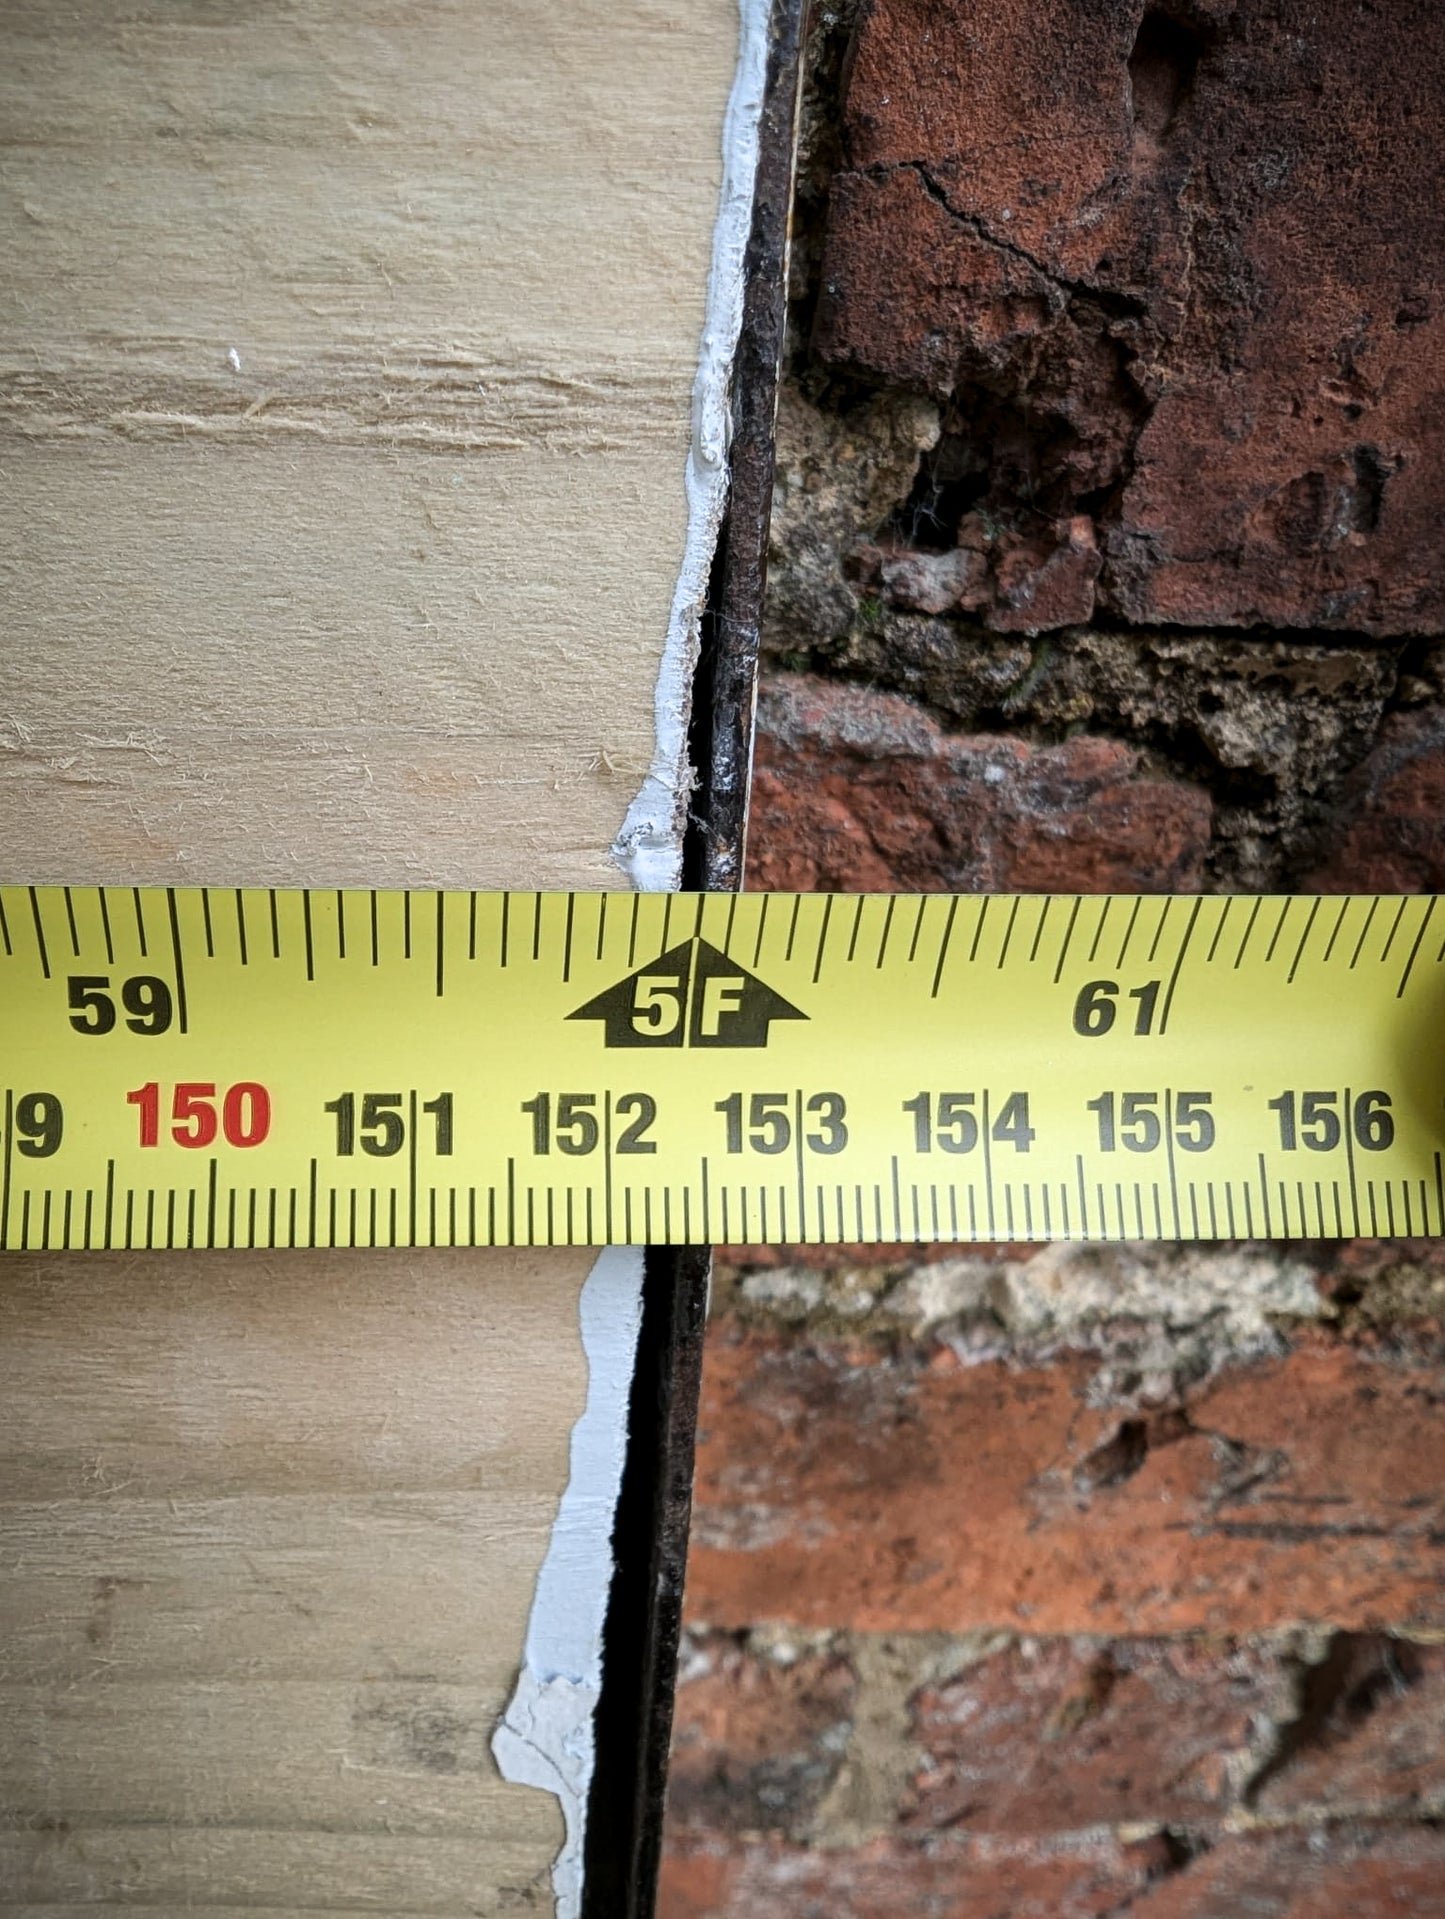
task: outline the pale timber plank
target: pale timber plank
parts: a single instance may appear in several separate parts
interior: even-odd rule
[[[0,685],[0,878],[16,881],[618,886],[609,849],[653,750],[653,696],[686,529],[684,463],[738,22],[733,0],[289,0],[249,9],[221,0],[16,0],[0,12]],[[427,1913],[547,1912],[561,1817],[551,1796],[499,1780],[488,1741],[513,1679],[587,1381],[575,1313],[588,1258],[328,1255],[11,1259],[0,1270],[0,1897],[7,1912]]]
[[[0,1425],[0,1484],[7,1499],[61,1501],[83,1490],[97,1499],[438,1492],[519,1493],[549,1482],[562,1465],[566,1440],[535,1416],[553,1394],[572,1399],[584,1384],[573,1309],[574,1262],[522,1250],[497,1263],[465,1252],[379,1250],[373,1253],[102,1254],[15,1259],[0,1266],[0,1324],[7,1417]]]
[[[533,1845],[432,1835],[302,1832],[234,1827],[114,1827],[89,1823],[83,1831],[0,1831],[0,1879],[17,1905],[49,1914],[55,1905],[80,1905],[90,1916],[107,1904],[124,1911],[171,1903],[193,1912],[283,1906],[309,1913],[353,1909],[373,1914],[476,1915],[549,1913],[554,1906]]]
[[[565,1475],[570,1419],[586,1383],[575,1327],[576,1263],[528,1254],[493,1262],[458,1253],[385,1253],[7,1261],[0,1297],[0,1349],[7,1357],[0,1510],[0,1802],[12,1823],[50,1833],[38,1850],[14,1834],[0,1841],[0,1889],[28,1904],[93,1885],[110,1896],[173,1896],[161,1862],[185,1856],[198,1900],[254,1898],[253,1873],[294,1896],[306,1885],[304,1835],[316,1837],[329,1876],[332,1833],[370,1834],[381,1846],[378,1886],[390,1884],[385,1843],[468,1835],[476,1885],[523,1886],[536,1905],[561,1831],[552,1799],[499,1781],[488,1741],[514,1680],[535,1577]],[[228,1843],[187,1853],[182,1838],[214,1827],[244,1829],[254,1839],[243,1874]],[[151,1834],[125,1854],[96,1827]],[[178,1854],[154,1849],[157,1827],[180,1845]],[[458,1866],[436,1865],[442,1888]]]
[[[56,1824],[158,1825],[184,1805],[190,1824],[282,1832],[321,1826],[332,1833],[472,1836],[493,1843],[532,1845],[543,1855],[556,1838],[556,1811],[542,1795],[519,1793],[496,1778],[488,1743],[506,1692],[420,1683],[279,1683],[254,1679],[180,1683],[153,1679],[40,1692],[33,1687],[0,1687],[0,1711],[9,1721],[8,1756],[0,1765],[0,1805],[14,1805],[26,1792],[35,1755],[43,1753],[55,1779],[48,1814]]]
[[[31,879],[144,878],[326,883],[619,884],[606,851],[652,754],[652,695],[685,533],[683,469],[738,19],[728,0],[576,0],[544,9],[527,0],[299,0],[274,8],[21,1],[0,13],[0,254],[0,470],[24,506],[0,519],[9,610],[0,778],[19,784],[0,812],[3,868]]]
[[[557,1498],[549,1487],[524,1493],[350,1494],[323,1491],[272,1498],[247,1492],[221,1499],[132,1497],[123,1489],[39,1504],[0,1504],[6,1564],[0,1571],[0,1681],[71,1688],[150,1679],[329,1680],[343,1686],[392,1677],[509,1690],[539,1545],[552,1520]],[[483,1630],[478,1615],[484,1593],[491,1599]]]

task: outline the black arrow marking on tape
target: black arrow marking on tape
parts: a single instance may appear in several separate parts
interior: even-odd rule
[[[809,1017],[761,979],[704,939],[695,936],[643,965],[566,1017],[572,1020],[597,1020],[604,1025],[604,1045],[609,1048],[710,1048],[755,1049],[767,1046],[772,1021],[805,1020]]]

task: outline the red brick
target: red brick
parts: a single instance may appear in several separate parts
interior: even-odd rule
[[[1141,622],[1331,626],[1391,636],[1445,626],[1445,552],[1438,538],[1445,316],[1437,266],[1445,241],[1445,13],[1431,0],[1395,0],[1388,22],[1357,0],[1196,0],[1187,6],[1101,5],[1095,0],[871,0],[864,9],[845,107],[846,166],[832,186],[816,345],[826,359],[953,400],[957,434],[978,452],[973,490],[1004,555],[1032,542],[1040,577],[1078,515],[1093,517],[1105,559],[1098,604]],[[1007,587],[995,562],[991,624],[1018,618],[1021,578]],[[1034,619],[1083,617],[1077,591]]]
[[[1437,1828],[1387,1829],[1328,1828],[1231,1838],[1178,1873],[1161,1880],[1129,1908],[1130,1919],[1445,1919],[1445,1833]]]
[[[943,1685],[926,1689],[914,1701],[915,1734],[927,1757],[904,1811],[904,1822],[915,1829],[961,1827],[977,1832],[1037,1833],[1136,1822],[1196,1826],[1218,1818],[1231,1807],[1246,1771],[1255,1721],[1280,1709],[1287,1695],[1287,1680],[1270,1651],[1214,1643],[1120,1640],[1101,1647],[1058,1640],[1015,1644],[971,1666]]]
[[[662,1857],[655,1919],[708,1919],[725,1913],[737,1878],[738,1862],[734,1856],[681,1849],[669,1842]]]
[[[786,1341],[722,1325],[707,1348],[688,1603],[694,1618],[735,1628],[763,1619],[881,1631],[1005,1627],[1036,1633],[1151,1634],[1203,1630],[1240,1634],[1305,1621],[1359,1628],[1445,1625],[1445,1421],[1445,1366],[1437,1359],[1393,1360],[1307,1338],[1282,1358],[1234,1365],[1189,1392],[1181,1412],[1144,1422],[1088,1401],[1092,1367],[1079,1355],[1046,1367],[888,1357],[870,1346]]]
[[[1125,1847],[1107,1839],[1088,1845],[1012,1850],[983,1842],[948,1839],[925,1844],[886,1839],[861,1847],[813,1851],[777,1845],[744,1846],[719,1852],[673,1851],[664,1859],[657,1919],[829,1919],[1103,1919],[1140,1892],[1159,1861],[1156,1847]]]
[[[831,1245],[791,1245],[780,1243],[764,1246],[731,1246],[721,1251],[714,1268],[715,1277],[722,1275],[726,1282],[741,1273],[758,1269],[807,1264],[826,1271],[865,1266],[886,1270],[938,1263],[958,1258],[958,1245],[948,1242],[869,1242],[841,1242]],[[1036,1243],[985,1242],[969,1248],[970,1257],[994,1261],[1023,1258],[1039,1251]],[[1445,1264],[1445,1246],[1441,1246],[1441,1260]]]
[[[1359,1810],[1399,1816],[1445,1811],[1445,1646],[1417,1646],[1374,1636],[1341,1635],[1322,1664],[1311,1675],[1306,1694],[1306,1710],[1287,1760],[1262,1789],[1257,1803],[1269,1815],[1319,1807],[1333,1814]]]
[[[1310,889],[1327,892],[1431,892],[1445,889],[1445,711],[1427,709],[1388,717],[1375,748],[1347,780],[1339,813],[1328,836],[1333,852],[1308,880]]]
[[[1144,772],[1140,752],[1117,742],[1080,735],[1058,746],[1042,747],[1004,737],[951,735],[906,699],[800,675],[773,680],[761,701],[749,844],[749,883],[766,890],[1197,891],[1210,835],[1212,804],[1200,789]]]
[[[684,1676],[677,1692],[669,1778],[668,1819],[674,1827],[746,1832],[784,1832],[810,1815],[838,1771],[848,1735],[857,1681],[845,1658],[807,1655],[785,1664],[755,1655],[719,1637],[703,1642],[692,1662],[702,1668]]]

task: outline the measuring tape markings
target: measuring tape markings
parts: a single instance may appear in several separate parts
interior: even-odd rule
[[[1274,1237],[1445,1234],[1445,946],[1434,897],[623,895],[0,888],[1,1246],[7,1249]]]

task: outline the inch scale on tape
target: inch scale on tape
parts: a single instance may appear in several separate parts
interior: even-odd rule
[[[449,1245],[561,1245],[1445,1235],[1445,918],[1435,897],[518,894],[0,887],[0,1248],[13,1250]]]

